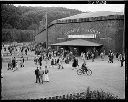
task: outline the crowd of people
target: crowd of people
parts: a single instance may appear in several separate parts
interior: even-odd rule
[[[83,53],[82,51],[81,56],[84,61],[87,60],[92,59],[92,62],[94,62],[94,58],[95,59],[97,55],[93,52],[87,51],[87,53]],[[125,61],[124,55],[122,53],[118,54],[120,53],[116,53],[116,59],[121,62],[121,68],[123,65],[124,60]],[[115,56],[113,52],[110,50],[108,53],[108,61],[109,63],[113,63],[114,56]],[[106,55],[105,50],[101,52],[100,55],[101,60],[104,61]]]
[[[76,54],[75,54],[71,51],[68,50],[58,51],[53,50],[40,53],[37,53],[35,49],[35,53],[36,57],[34,59],[35,65],[37,65],[37,69],[35,71],[36,78],[36,82],[43,83],[43,81],[48,81],[49,83],[49,76],[48,78],[49,69],[48,71],[49,65],[48,67],[47,62],[50,62],[50,67],[54,68],[54,66],[57,66],[58,69],[64,69],[64,67],[63,63],[68,64],[71,62],[72,62],[72,70],[73,70],[78,67],[79,67],[78,55],[76,58]],[[10,53],[14,51],[14,50],[16,51],[20,51],[18,52],[22,53],[20,57],[19,56],[20,60],[16,60],[16,57],[14,57],[9,61],[8,66],[8,70],[10,69],[14,70],[14,71],[20,67],[20,68],[24,67],[24,62],[23,51],[26,56],[29,50],[30,50],[29,47],[19,47],[19,49],[15,48],[17,47],[12,48],[14,47],[9,47],[8,49]],[[106,55],[105,50],[100,53],[96,50],[97,51],[88,51],[85,53],[83,52],[82,51],[80,56],[83,61],[83,63],[81,67],[84,66],[86,67],[86,60],[90,60],[91,59],[93,63],[95,58],[99,55],[102,61],[103,59],[104,61],[105,55]],[[121,62],[121,68],[123,65],[124,60],[125,62],[124,56],[123,54],[116,53],[116,59]],[[110,50],[108,53],[108,61],[109,63],[113,63],[114,55],[114,53]],[[46,62],[46,65],[42,64],[42,62]]]
[[[22,55],[18,61],[16,58],[17,57],[11,57],[13,58],[9,61],[8,66],[8,70],[12,70],[15,71],[19,68],[23,68],[24,66],[24,57]]]
[[[25,59],[24,58],[24,54],[27,55],[27,53],[29,50],[29,48],[27,47],[21,47],[17,46],[19,47],[13,46],[7,46],[9,47],[5,49],[7,50],[8,49],[12,56],[13,57],[9,60],[8,65],[8,70],[12,70],[15,71],[19,68],[23,68],[24,66]],[[11,49],[11,50],[10,51],[10,49]],[[14,53],[13,54],[13,52],[14,52]]]

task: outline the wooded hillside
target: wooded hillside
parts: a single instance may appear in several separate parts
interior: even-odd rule
[[[71,9],[69,9],[61,7],[31,7],[21,6],[15,7],[14,5],[10,4],[2,4],[1,7],[2,26],[2,41],[12,41],[17,40],[22,42],[22,40],[24,41],[25,39],[22,39],[21,36],[22,36],[33,38],[33,36],[35,33],[34,34],[30,33],[29,34],[27,33],[27,36],[25,36],[26,33],[22,33],[26,30],[29,30],[25,32],[33,31],[34,33],[35,31],[38,32],[40,25],[44,26],[45,22],[45,14],[47,11],[48,17],[48,23],[52,22],[54,20],[70,16],[75,15],[83,12],[80,12],[82,11]],[[16,32],[15,33],[17,34],[14,34],[14,33],[14,28]],[[21,33],[20,33],[23,29],[24,31]],[[12,32],[13,32],[13,33],[9,33]],[[8,39],[11,38],[13,39]],[[28,39],[30,38],[25,38]],[[23,35],[20,35],[21,34]]]

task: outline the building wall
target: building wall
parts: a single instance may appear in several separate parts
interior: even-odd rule
[[[120,52],[122,51],[123,37],[124,24],[124,20],[118,20],[120,19],[116,20],[116,19],[114,20],[109,20],[99,21],[87,22],[75,23],[59,24],[55,24],[49,28],[48,27],[49,40],[48,40],[50,45],[51,44],[61,42],[68,40],[73,40],[71,39],[67,39],[67,32],[72,30],[74,29],[78,29],[78,28],[81,30],[77,31],[68,33],[71,34],[76,34],[74,35],[79,34],[77,35],[83,34],[87,34],[87,30],[91,29],[96,31],[101,32],[97,34],[95,39],[84,39],[86,40],[99,43],[102,44],[103,44],[103,48],[107,51],[111,49],[111,50],[115,52],[119,51]],[[40,34],[39,34],[35,37],[35,41],[37,42],[41,42],[42,40],[42,42],[46,41],[46,32],[45,30]],[[96,32],[91,32],[93,33],[89,33],[92,34],[96,34]],[[57,39],[59,38],[65,38],[63,39]]]

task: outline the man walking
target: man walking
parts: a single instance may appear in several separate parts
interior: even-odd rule
[[[39,82],[40,84],[39,74],[39,70],[37,66],[37,69],[35,71],[36,78],[36,82],[35,83]]]
[[[39,65],[42,66],[42,56],[40,56],[38,60],[39,61]]]
[[[114,55],[112,51],[111,56],[111,63],[113,63],[113,61]]]
[[[24,67],[24,59],[22,55],[20,64],[21,66],[20,65],[21,68]]]
[[[12,65],[13,69],[12,67],[13,70],[16,66],[16,61],[15,56],[12,60]]]
[[[44,84],[43,83],[43,77],[44,71],[41,67],[40,65],[39,73],[39,77],[40,83]]]
[[[92,60],[93,63],[94,61],[94,53],[91,54]]]
[[[27,47],[25,50],[25,54],[27,55]]]

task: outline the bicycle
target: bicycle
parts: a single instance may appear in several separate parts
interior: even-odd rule
[[[80,68],[80,69],[77,70],[77,74],[79,75],[87,73],[85,74],[90,75],[92,74],[92,71],[90,69],[84,70]]]

